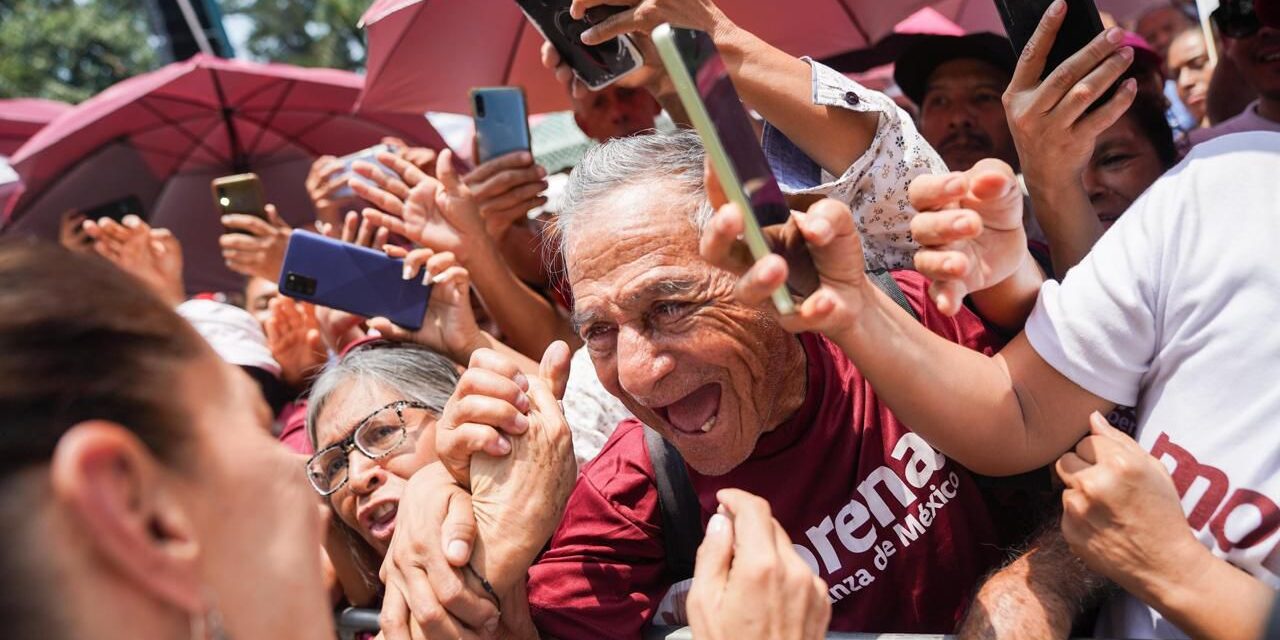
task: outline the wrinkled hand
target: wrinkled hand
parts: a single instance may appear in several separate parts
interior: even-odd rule
[[[462,183],[452,162],[452,151],[444,150],[437,161],[437,180],[423,174],[413,176],[414,182],[406,181],[406,186],[413,186],[404,199],[394,193],[365,185],[356,187],[358,193],[374,207],[364,211],[365,218],[384,229],[404,237],[417,244],[438,252],[452,252],[464,266],[476,252],[476,244],[485,243],[493,252],[492,243],[488,241],[482,218],[469,188]]]
[[[966,172],[920,176],[911,183],[909,190],[911,203],[919,212],[911,221],[912,235],[921,246],[915,257],[916,270],[932,280],[929,293],[937,307],[946,315],[955,315],[961,308],[965,295],[994,286],[1013,275],[1025,260],[1030,260],[1023,220],[1023,197],[1012,169],[1000,160],[985,159]]]
[[[328,360],[328,352],[313,305],[278,295],[269,301],[269,316],[264,324],[268,347],[282,371],[281,378],[286,384],[295,389],[301,388]]]
[[[452,253],[436,253],[429,249],[406,250],[400,247],[388,246],[383,248],[389,256],[405,259],[405,277],[412,280],[421,270],[423,283],[432,285],[429,303],[420,330],[412,331],[399,327],[386,318],[374,318],[369,321],[369,327],[388,339],[421,344],[460,363],[469,361],[471,354],[484,343],[471,303],[469,273],[460,266]]]
[[[636,32],[628,35],[636,46],[643,60],[642,67],[617,80],[617,86],[645,90],[656,98],[674,92],[674,87],[651,38],[646,34]],[[541,61],[544,67],[552,71],[565,92],[574,99],[584,99],[592,94],[592,90],[578,78],[573,70],[550,42],[544,42],[541,48]]]
[[[686,604],[694,638],[713,640],[820,639],[825,637],[831,614],[826,585],[795,551],[786,533],[773,517],[765,500],[740,490],[726,489],[717,493],[722,511],[712,517],[697,555],[693,580]]]
[[[59,235],[59,244],[68,250],[78,253],[87,253],[92,252],[92,240],[85,231],[84,224],[87,219],[86,215],[76,210],[69,210],[63,214],[60,220]]]
[[[85,233],[94,241],[95,250],[124,271],[138,279],[154,293],[167,303],[175,307],[185,300],[185,290],[183,282],[183,258],[182,247],[176,238],[167,229],[153,229],[137,215],[127,215],[122,224],[110,218],[84,222]]]
[[[1064,183],[1079,188],[1081,175],[1092,156],[1098,136],[1121,118],[1134,101],[1137,83],[1134,79],[1126,80],[1112,98],[1093,112],[1086,112],[1123,74],[1133,61],[1134,49],[1121,46],[1123,31],[1117,28],[1106,30],[1041,81],[1049,53],[1066,17],[1066,2],[1057,0],[1048,10],[1023,52],[1004,98],[1005,109],[1029,188],[1051,188]]]
[[[267,204],[265,208],[266,220],[251,215],[235,214],[223,216],[220,221],[228,230],[218,239],[227,268],[243,275],[260,277],[274,282],[278,280],[293,229],[279,217],[275,205]]]
[[[571,433],[559,403],[563,395],[569,369],[570,353],[566,343],[556,341],[547,350],[541,362],[539,375],[528,381],[529,409],[526,416],[528,425],[523,435],[508,438],[510,452],[501,456],[486,455],[485,448],[478,449],[470,461],[469,477],[478,535],[472,562],[482,576],[486,577],[500,594],[526,579],[527,571],[558,525],[577,476]],[[485,419],[482,411],[465,416],[473,422]],[[458,419],[464,415],[460,410],[453,418]]]
[[[386,588],[379,621],[381,629],[380,638],[387,640],[404,640],[424,638],[475,638],[490,634],[499,625],[498,610],[473,573],[465,567],[476,532],[470,497],[439,464],[432,464],[416,472],[407,483],[399,503],[395,530],[380,573]]]
[[[462,178],[463,183],[470,189],[484,223],[487,234],[495,240],[500,240],[513,225],[526,218],[529,211],[547,203],[547,198],[541,195],[547,188],[546,169],[534,163],[533,155],[525,150],[504,155],[485,162]]]
[[[429,174],[433,174],[438,154],[436,150],[424,147],[413,147],[400,138],[390,136],[382,138],[382,143],[394,146],[400,150],[395,155],[403,158],[420,170]]]
[[[1073,552],[1085,561],[1089,568],[1111,579],[1128,591],[1140,597],[1150,593],[1153,585],[1178,584],[1180,572],[1195,571],[1195,560],[1209,555],[1194,537],[1184,514],[1176,488],[1164,465],[1145,451],[1133,440],[1110,425],[1102,415],[1095,412],[1090,418],[1091,434],[1057,461],[1056,470],[1064,482],[1062,531]]]
[[[349,180],[344,167],[334,156],[326,155],[318,158],[313,162],[305,181],[305,186],[310,199],[315,207],[317,222],[334,224],[341,219],[341,199],[337,196],[338,192],[348,185]]]
[[[727,204],[715,175],[707,170],[708,201],[718,209],[701,233],[700,254],[710,263],[740,276],[735,289],[735,298],[745,304],[773,309],[770,298],[777,288],[789,283],[793,289],[806,296],[793,313],[779,318],[781,325],[790,332],[823,332],[830,336],[853,326],[863,305],[874,289],[865,276],[865,265],[860,238],[849,207],[835,200],[822,200],[812,205],[807,213],[793,212],[787,223],[764,229],[765,235],[780,252],[753,263],[745,246],[739,240],[745,229],[744,213],[735,204]]]
[[[669,23],[674,27],[694,29],[714,34],[715,30],[728,22],[722,11],[710,0],[574,0],[571,6],[571,15],[576,19],[581,19],[589,8],[598,6],[623,5],[631,7],[594,26],[582,34],[582,42],[589,45],[597,45],[618,36],[636,32],[648,34],[661,23]]]

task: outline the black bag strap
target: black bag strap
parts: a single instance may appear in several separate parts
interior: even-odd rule
[[[662,519],[663,539],[668,577],[672,584],[692,577],[696,551],[703,537],[700,506],[690,481],[684,461],[677,450],[657,432],[645,426],[645,442],[654,470]]]
[[[667,576],[672,584],[692,577],[697,550],[703,538],[701,508],[689,478],[686,466],[678,451],[658,433],[649,427],[645,427],[645,443],[654,469],[662,521]],[[867,271],[867,276],[889,297],[918,321],[920,318],[897,283],[887,271]]]

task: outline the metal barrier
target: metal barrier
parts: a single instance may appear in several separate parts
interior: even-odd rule
[[[339,640],[355,640],[363,633],[372,633],[376,634],[379,630],[379,610],[374,609],[346,608],[337,614],[335,621]]]

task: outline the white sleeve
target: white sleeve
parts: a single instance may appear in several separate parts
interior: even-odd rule
[[[1140,386],[1158,348],[1157,318],[1162,286],[1161,266],[1177,248],[1170,235],[1180,215],[1176,205],[1174,172],[1156,183],[1101,239],[1078,265],[1069,271],[1062,283],[1047,282],[1024,329],[1032,347],[1053,368],[1089,392],[1122,406],[1134,406],[1138,399]]]

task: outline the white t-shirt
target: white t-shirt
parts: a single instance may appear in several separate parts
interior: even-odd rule
[[[1190,523],[1199,540],[1214,553],[1276,588],[1280,588],[1280,372],[1280,166],[1280,134],[1250,133],[1223,137],[1196,147],[1185,161],[1160,180],[1102,237],[1090,254],[1059,283],[1047,282],[1025,330],[1032,346],[1051,366],[1090,392],[1121,405],[1138,406],[1137,441],[1171,470]],[[1154,611],[1127,594],[1110,601],[1100,621],[1099,637],[1169,638],[1186,637]]]

